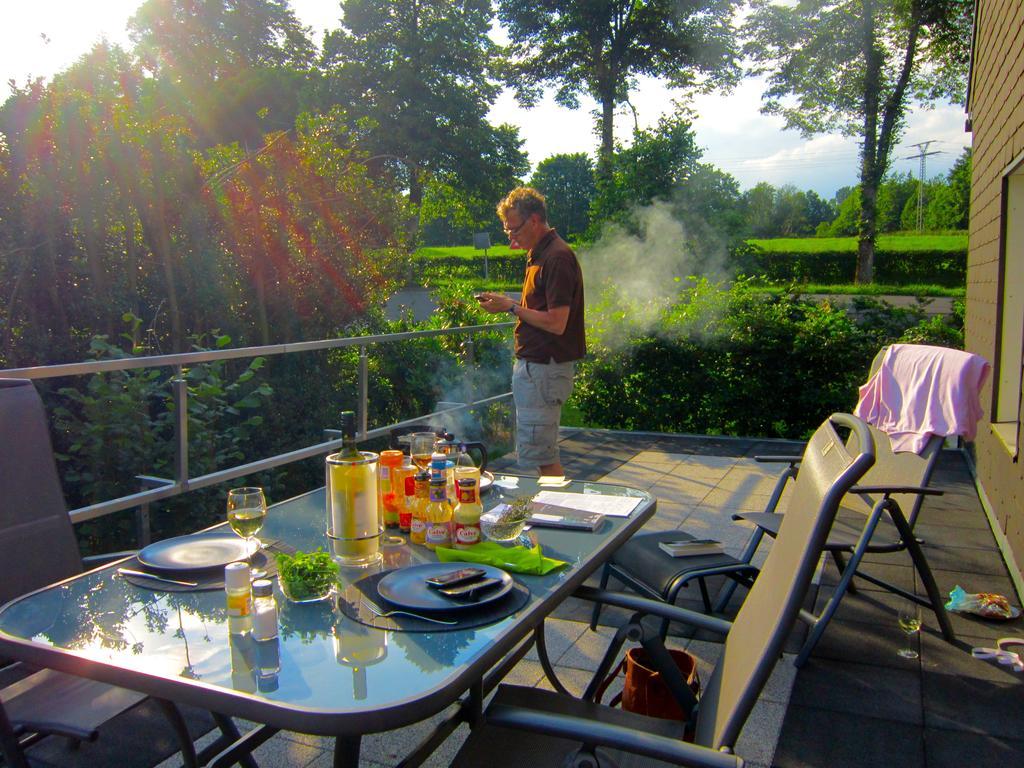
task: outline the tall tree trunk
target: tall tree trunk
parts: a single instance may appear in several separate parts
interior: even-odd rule
[[[601,143],[597,168],[598,179],[609,180],[612,172],[612,160],[614,153],[614,88],[612,87],[602,92]]]
[[[873,265],[875,252],[878,173],[878,145],[877,138],[882,56],[877,46],[875,24],[875,13],[873,0],[864,0],[863,26],[861,43],[865,59],[864,86],[864,122],[861,152],[861,204],[858,231],[858,258],[855,279],[856,284],[867,284],[873,282]]]

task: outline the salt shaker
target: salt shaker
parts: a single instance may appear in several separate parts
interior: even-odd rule
[[[278,617],[277,606],[274,598],[272,581],[261,579],[253,582],[252,586],[253,598],[253,639],[257,641],[264,641],[276,638],[278,634]]]

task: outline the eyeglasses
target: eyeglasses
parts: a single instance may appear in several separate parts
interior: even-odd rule
[[[522,228],[528,223],[530,217],[526,217],[518,226],[510,229],[506,225],[503,229],[506,236],[513,236],[517,235]]]

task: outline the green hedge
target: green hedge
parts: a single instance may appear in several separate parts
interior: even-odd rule
[[[623,309],[621,295],[608,303],[612,313],[595,312],[587,321],[592,331],[591,354],[580,365],[573,398],[587,425],[614,429],[790,438],[805,438],[831,412],[852,410],[874,354],[884,345],[899,340],[962,347],[962,330],[938,318],[925,320],[919,309],[896,309],[875,301],[859,300],[857,313],[848,313],[828,302],[813,303],[788,296],[767,296],[741,282],[730,288],[714,286],[705,281],[697,281],[672,301],[659,308],[656,317],[644,316],[641,308]]]
[[[815,253],[767,251],[745,244],[734,249],[731,255],[731,265],[737,273],[750,276],[762,276],[773,282],[802,282],[836,284],[853,283],[856,271],[857,253],[847,251],[824,251]],[[874,266],[874,281],[898,285],[920,283],[962,288],[966,282],[966,251],[925,250],[921,251],[876,250]]]

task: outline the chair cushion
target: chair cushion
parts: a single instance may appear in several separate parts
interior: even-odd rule
[[[718,554],[681,557],[671,557],[659,548],[659,543],[665,541],[692,540],[694,536],[681,531],[663,531],[636,534],[617,550],[611,561],[614,568],[620,569],[658,592],[663,599],[667,599],[669,590],[679,578],[694,577],[704,574],[708,575],[751,568],[739,560],[727,554]]]
[[[19,731],[58,734],[85,740],[95,739],[98,728],[109,720],[146,699],[143,694],[51,670],[41,670],[0,690],[0,699],[14,728]]]
[[[575,752],[580,743],[565,739],[485,724],[474,729],[451,765],[454,768],[495,768],[528,766],[534,768],[563,765],[566,755]],[[551,691],[501,684],[490,703],[523,707],[541,711],[575,716],[589,720],[608,723],[681,740],[683,728],[678,722],[647,717],[561,695]],[[608,749],[620,766],[631,765],[627,757]]]

